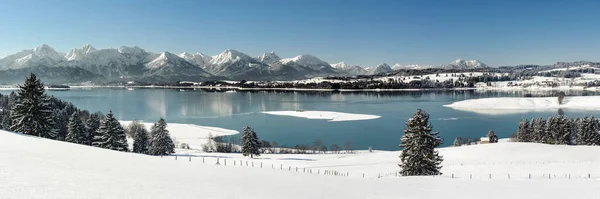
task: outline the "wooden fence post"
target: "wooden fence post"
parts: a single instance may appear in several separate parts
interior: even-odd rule
[[[179,159],[178,158],[177,154],[176,156],[175,154],[175,160]]]
[[[454,178],[454,173],[452,173],[452,177],[450,178]]]
[[[491,174],[489,174],[489,179],[491,179]]]
[[[363,172],[363,177],[364,179],[365,175]]]
[[[227,159],[224,159],[224,164],[226,167],[227,163]]]
[[[260,168],[263,168],[263,163],[261,161],[261,163],[260,166],[261,164]]]
[[[470,174],[470,179],[472,179],[472,174]]]
[[[191,156],[189,156],[189,162],[191,162]]]
[[[204,165],[205,162],[205,158],[203,156],[202,161]]]

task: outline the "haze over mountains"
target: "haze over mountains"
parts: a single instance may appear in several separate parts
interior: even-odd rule
[[[38,73],[51,81],[58,82],[62,79],[66,81],[103,80],[107,81],[128,80],[161,81],[167,82],[182,81],[196,81],[224,79],[237,80],[285,80],[309,78],[316,76],[349,76],[385,73],[401,69],[424,69],[432,66],[396,64],[392,66],[385,63],[369,67],[350,65],[343,62],[332,64],[324,61],[313,55],[305,54],[290,58],[281,58],[274,52],[265,53],[257,57],[253,57],[238,51],[231,49],[226,50],[220,54],[213,56],[200,53],[186,53],[176,54],[169,52],[156,53],[147,51],[136,46],[105,49],[97,49],[90,45],[72,49],[69,53],[58,52],[48,45],[44,44],[33,49],[24,50],[0,59],[0,77],[3,83],[9,82],[13,79],[20,81],[25,74],[32,72]],[[455,69],[484,68],[488,66],[476,60],[457,60],[440,67]]]

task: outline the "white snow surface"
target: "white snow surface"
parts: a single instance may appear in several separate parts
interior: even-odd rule
[[[600,147],[586,146],[566,146],[507,142],[438,149],[444,158],[442,171],[445,175],[433,177],[397,177],[388,174],[398,171],[399,151],[375,151],[371,153],[360,151],[355,154],[264,154],[258,159],[250,159],[237,154],[206,153],[190,158],[179,156],[178,160],[171,156],[159,157],[114,151],[0,131],[0,180],[0,192],[3,199],[26,198],[30,199],[125,198],[139,199],[156,198],[292,198],[446,198],[450,196],[460,198],[526,198],[530,199],[577,198],[595,198],[599,187]],[[343,173],[349,173],[348,177],[322,175],[324,170],[333,170]],[[231,165],[235,162],[246,161],[255,163],[256,167]],[[216,157],[220,158],[221,165],[215,165]],[[258,167],[259,163],[264,164],[264,168]],[[305,168],[313,173],[303,172]],[[228,165],[223,165],[226,158]]]
[[[545,111],[561,109],[571,109],[588,110],[592,109],[596,110],[600,110],[600,96],[573,96],[571,97],[565,97],[562,104],[558,104],[558,97],[533,97],[529,98],[525,97],[513,97],[491,98],[472,99],[456,102],[444,106],[459,110],[468,111],[484,114],[500,114],[521,113],[535,111]]]
[[[341,112],[323,111],[269,111],[261,113],[273,115],[288,116],[300,117],[310,119],[319,119],[328,120],[331,122],[347,121],[364,120],[376,119],[382,116],[363,114],[345,113]]]
[[[192,148],[196,149],[200,149],[202,145],[207,144],[209,133],[214,137],[218,136],[222,136],[238,134],[238,131],[216,127],[203,126],[191,124],[167,123],[167,129],[172,137],[176,139],[177,142],[182,143],[186,143]],[[154,123],[151,123],[140,121],[145,126],[148,131],[150,131],[151,127]],[[125,129],[132,121],[120,121]]]

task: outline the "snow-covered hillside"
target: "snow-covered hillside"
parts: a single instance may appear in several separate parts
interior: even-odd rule
[[[429,177],[395,177],[394,172],[398,170],[398,151],[390,152],[378,151],[353,154],[275,155],[266,154],[257,159],[250,159],[237,154],[201,154],[197,156],[157,157],[112,151],[103,149],[0,131],[0,177],[3,182],[0,186],[1,198],[59,198],[63,199],[82,198],[273,198],[333,198],[443,198],[450,196],[465,198],[538,198],[591,198],[596,197],[600,175],[597,169],[600,165],[600,147],[578,146],[559,146],[524,143],[503,143],[439,149],[444,158],[443,176]],[[348,174],[347,176],[322,175],[325,170]],[[217,157],[220,164],[215,165]],[[527,178],[532,173],[532,179]]]

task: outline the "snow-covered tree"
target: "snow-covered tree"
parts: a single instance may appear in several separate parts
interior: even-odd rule
[[[243,132],[241,136],[241,140],[242,152],[244,156],[248,156],[248,155],[252,158],[255,156],[260,156],[260,142],[254,130],[249,126],[245,126],[243,129]]]
[[[93,141],[94,143],[94,138],[98,135],[97,133],[100,126],[102,115],[101,113],[93,113],[95,114],[91,114],[85,123],[86,129],[86,134],[84,144],[88,145],[92,145]]]
[[[560,144],[564,145],[571,144],[572,130],[571,124],[570,120],[564,117],[565,116],[560,116],[556,118],[555,117],[555,121],[553,127],[550,132],[555,140],[554,144]]]
[[[490,143],[497,143],[498,141],[498,137],[493,130],[490,130],[487,135],[488,138]]]
[[[113,115],[112,111],[109,112],[104,120],[102,120],[99,128],[97,132],[97,136],[94,139],[94,145],[97,146],[108,149],[120,151],[128,151],[128,144],[126,139],[126,135],[124,129],[117,119]]]
[[[547,134],[546,120],[543,119],[543,118],[540,118],[532,120],[533,129],[532,136],[532,141],[538,143],[546,143],[546,141],[551,139],[548,133]]]
[[[586,117],[580,120],[578,124],[577,125],[577,135],[575,141],[577,145],[600,145],[600,130],[598,121],[595,117],[591,116],[593,117]]]
[[[456,137],[453,143],[453,146],[456,147],[461,146],[463,142],[463,141],[462,137],[458,136],[459,137]]]
[[[51,107],[49,105],[49,98],[45,93],[44,84],[32,72],[26,79],[24,85],[18,87],[19,89],[17,99],[11,111],[12,125],[10,130],[30,135],[54,139],[56,138],[56,131],[52,128],[53,124]]]
[[[128,125],[126,130],[132,137],[134,141],[133,146],[133,152],[138,153],[147,154],[148,152],[148,148],[150,137],[149,139],[149,134],[145,126],[141,123],[137,121],[134,121]]]
[[[519,124],[517,132],[517,140],[520,142],[530,142],[532,141],[531,137],[532,138],[529,125],[529,121],[527,119],[523,119]]]
[[[150,141],[148,150],[148,154],[153,155],[168,155],[175,152],[174,151],[175,146],[171,137],[170,136],[169,132],[166,128],[167,124],[163,118],[162,118],[154,124],[151,128],[150,135]]]
[[[403,149],[400,156],[401,160],[401,164],[398,164],[401,168],[400,174],[404,176],[429,175],[441,175],[440,169],[442,168],[441,163],[443,159],[435,148],[441,144],[443,140],[439,137],[438,132],[432,132],[432,126],[428,123],[429,115],[420,109],[418,109],[416,113],[407,121],[405,131],[404,129],[404,134],[401,139],[401,146]]]
[[[79,114],[78,112],[74,112],[69,119],[68,126],[67,134],[65,140],[69,142],[80,144],[84,144],[86,137],[86,130],[84,125],[80,118]]]

